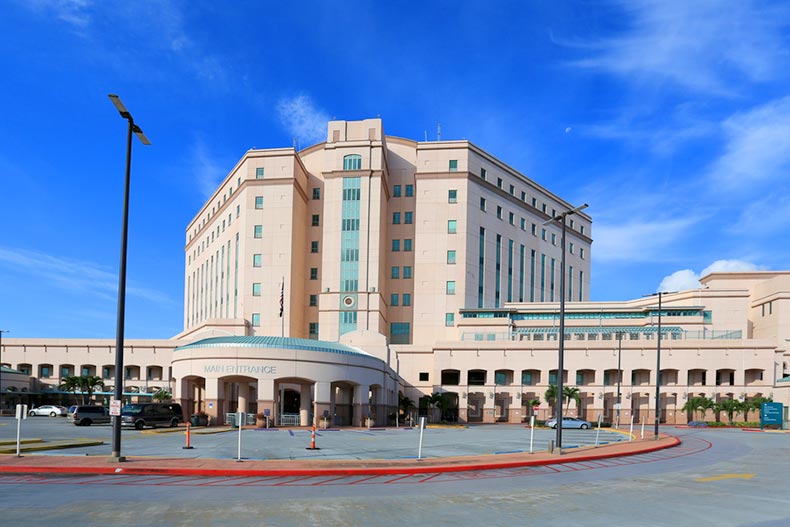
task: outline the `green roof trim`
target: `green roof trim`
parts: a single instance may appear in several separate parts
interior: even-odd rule
[[[177,347],[175,351],[199,348],[234,347],[290,349],[370,357],[374,357],[360,349],[335,342],[321,341],[316,340],[285,337],[261,336],[226,336],[206,338],[183,346]]]
[[[776,381],[779,382],[785,382],[790,383],[790,376],[789,376],[782,378]]]

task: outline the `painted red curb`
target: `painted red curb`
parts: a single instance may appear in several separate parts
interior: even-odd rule
[[[342,476],[365,475],[397,475],[426,474],[475,471],[528,467],[567,463],[573,463],[643,454],[674,447],[682,443],[676,436],[671,436],[672,442],[631,452],[618,452],[577,456],[570,458],[555,458],[530,461],[526,460],[496,463],[492,462],[436,466],[380,467],[319,468],[299,469],[202,469],[180,468],[123,467],[119,466],[101,467],[12,466],[0,466],[0,473],[10,474],[17,473],[63,474],[124,475],[214,476],[256,477],[263,476]]]

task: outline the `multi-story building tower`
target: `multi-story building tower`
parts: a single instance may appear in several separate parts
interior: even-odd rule
[[[234,319],[251,335],[278,335],[336,341],[343,334],[362,329],[385,335],[392,344],[430,343],[454,337],[459,311],[465,308],[499,308],[507,302],[559,301],[560,245],[559,226],[543,223],[573,206],[468,141],[420,142],[384,135],[381,120],[333,121],[328,125],[327,141],[298,152],[290,148],[247,151],[186,229],[185,334],[221,319]],[[566,259],[568,300],[587,300],[590,272],[591,218],[583,213],[569,220]]]

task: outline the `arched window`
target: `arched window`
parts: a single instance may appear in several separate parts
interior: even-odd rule
[[[343,170],[361,170],[361,156],[357,154],[350,154],[343,157]]]

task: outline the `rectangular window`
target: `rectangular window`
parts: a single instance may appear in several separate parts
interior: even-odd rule
[[[392,344],[409,344],[411,339],[410,338],[410,323],[403,322],[401,323],[391,323],[391,337],[390,339]]]
[[[403,296],[403,301],[402,305],[405,306],[411,306],[411,294],[409,293],[404,293]]]
[[[392,223],[396,225],[401,223],[401,213],[399,212],[393,212],[392,221]]]
[[[569,250],[570,254],[574,254],[574,246],[573,242],[570,242],[569,245]]]
[[[514,226],[515,216],[513,212],[510,212],[509,215],[509,224]]]
[[[317,214],[313,214],[312,217],[311,221],[311,225],[314,227],[320,226],[320,215]]]
[[[552,233],[551,236],[551,243],[556,246],[556,234]]]
[[[411,279],[412,277],[412,267],[410,266],[404,266],[403,269],[403,278],[406,279]]]
[[[524,218],[520,218],[520,226],[521,230],[526,231],[526,219]]]
[[[319,188],[313,188],[312,191],[312,199],[315,200],[319,200],[321,196],[321,189]]]
[[[531,234],[535,236],[537,235],[537,227],[535,223],[532,223],[531,226]]]
[[[390,305],[394,307],[400,306],[399,305],[399,295],[397,294],[391,294],[391,300]]]
[[[501,220],[502,218],[502,216],[503,210],[501,206],[497,206],[496,213],[496,217]]]
[[[487,173],[485,168],[481,168],[480,173],[480,175],[481,179],[485,181],[487,178]]]
[[[408,211],[404,213],[404,223],[407,224],[413,224],[413,212],[409,211]]]
[[[448,203],[457,203],[457,190],[455,189],[449,189],[448,192]]]
[[[456,262],[456,251],[454,250],[448,250],[447,253],[447,264],[455,264]]]
[[[405,252],[411,252],[413,248],[413,240],[411,239],[404,239],[403,242],[403,247]]]
[[[393,266],[391,269],[391,278],[394,279],[399,279],[400,277],[400,268],[397,266]]]
[[[264,177],[264,168],[262,167],[257,167],[256,170],[256,179],[263,179]]]
[[[255,199],[255,209],[263,209],[263,196],[256,196]]]
[[[414,193],[414,185],[407,184],[406,186],[405,184],[405,197],[413,197]]]
[[[457,220],[448,220],[448,234],[456,234],[457,230]]]
[[[520,198],[522,202],[526,202],[526,193],[525,191],[521,191],[521,193]]]
[[[547,205],[544,203],[543,202],[541,209],[542,207],[542,212],[545,213],[547,212]]]
[[[255,225],[254,228],[254,238],[262,238],[262,225]]]
[[[445,316],[445,326],[448,327],[453,327],[454,325],[454,313],[446,313]]]
[[[398,239],[393,239],[392,242],[392,252],[399,252],[400,250],[400,240]]]
[[[252,295],[255,296],[261,296],[261,283],[253,283],[252,286]]]
[[[239,218],[240,216],[240,205],[237,205],[236,212],[236,217]]]
[[[419,372],[419,381],[422,382],[428,382],[429,380],[429,372]]]
[[[449,172],[457,172],[458,168],[458,161],[456,160],[449,160],[449,166],[448,168]]]
[[[480,199],[480,210],[485,212],[486,210],[486,198],[482,197]]]
[[[251,322],[253,327],[259,327],[260,325],[260,314],[258,313],[252,313],[252,318]]]
[[[309,297],[309,306],[312,307],[316,307],[317,305],[317,295],[315,294],[310,294]]]
[[[585,233],[585,229],[584,225],[581,225],[580,228],[580,233],[583,235]]]
[[[393,190],[393,197],[401,197],[401,191],[402,189],[401,185],[394,185]]]
[[[500,189],[502,189],[503,185],[503,181],[502,178],[497,178],[497,187]]]
[[[318,269],[314,267],[312,268],[310,268],[310,280],[317,280],[318,278]]]
[[[514,185],[510,185],[509,187],[509,191],[510,195],[515,195],[515,189]]]
[[[541,239],[544,241],[546,241],[547,237],[546,236],[546,229],[542,229],[541,232]]]
[[[446,284],[446,294],[449,295],[455,295],[456,285],[455,281],[447,281]]]
[[[318,253],[319,251],[319,242],[317,241],[311,241],[311,253]]]
[[[261,267],[262,265],[262,254],[254,254],[253,257],[253,266],[256,267]]]
[[[319,330],[319,324],[316,322],[313,322],[309,323],[309,338],[314,340],[318,340]]]
[[[584,259],[584,248],[580,248],[579,250],[580,258],[583,259]]]

